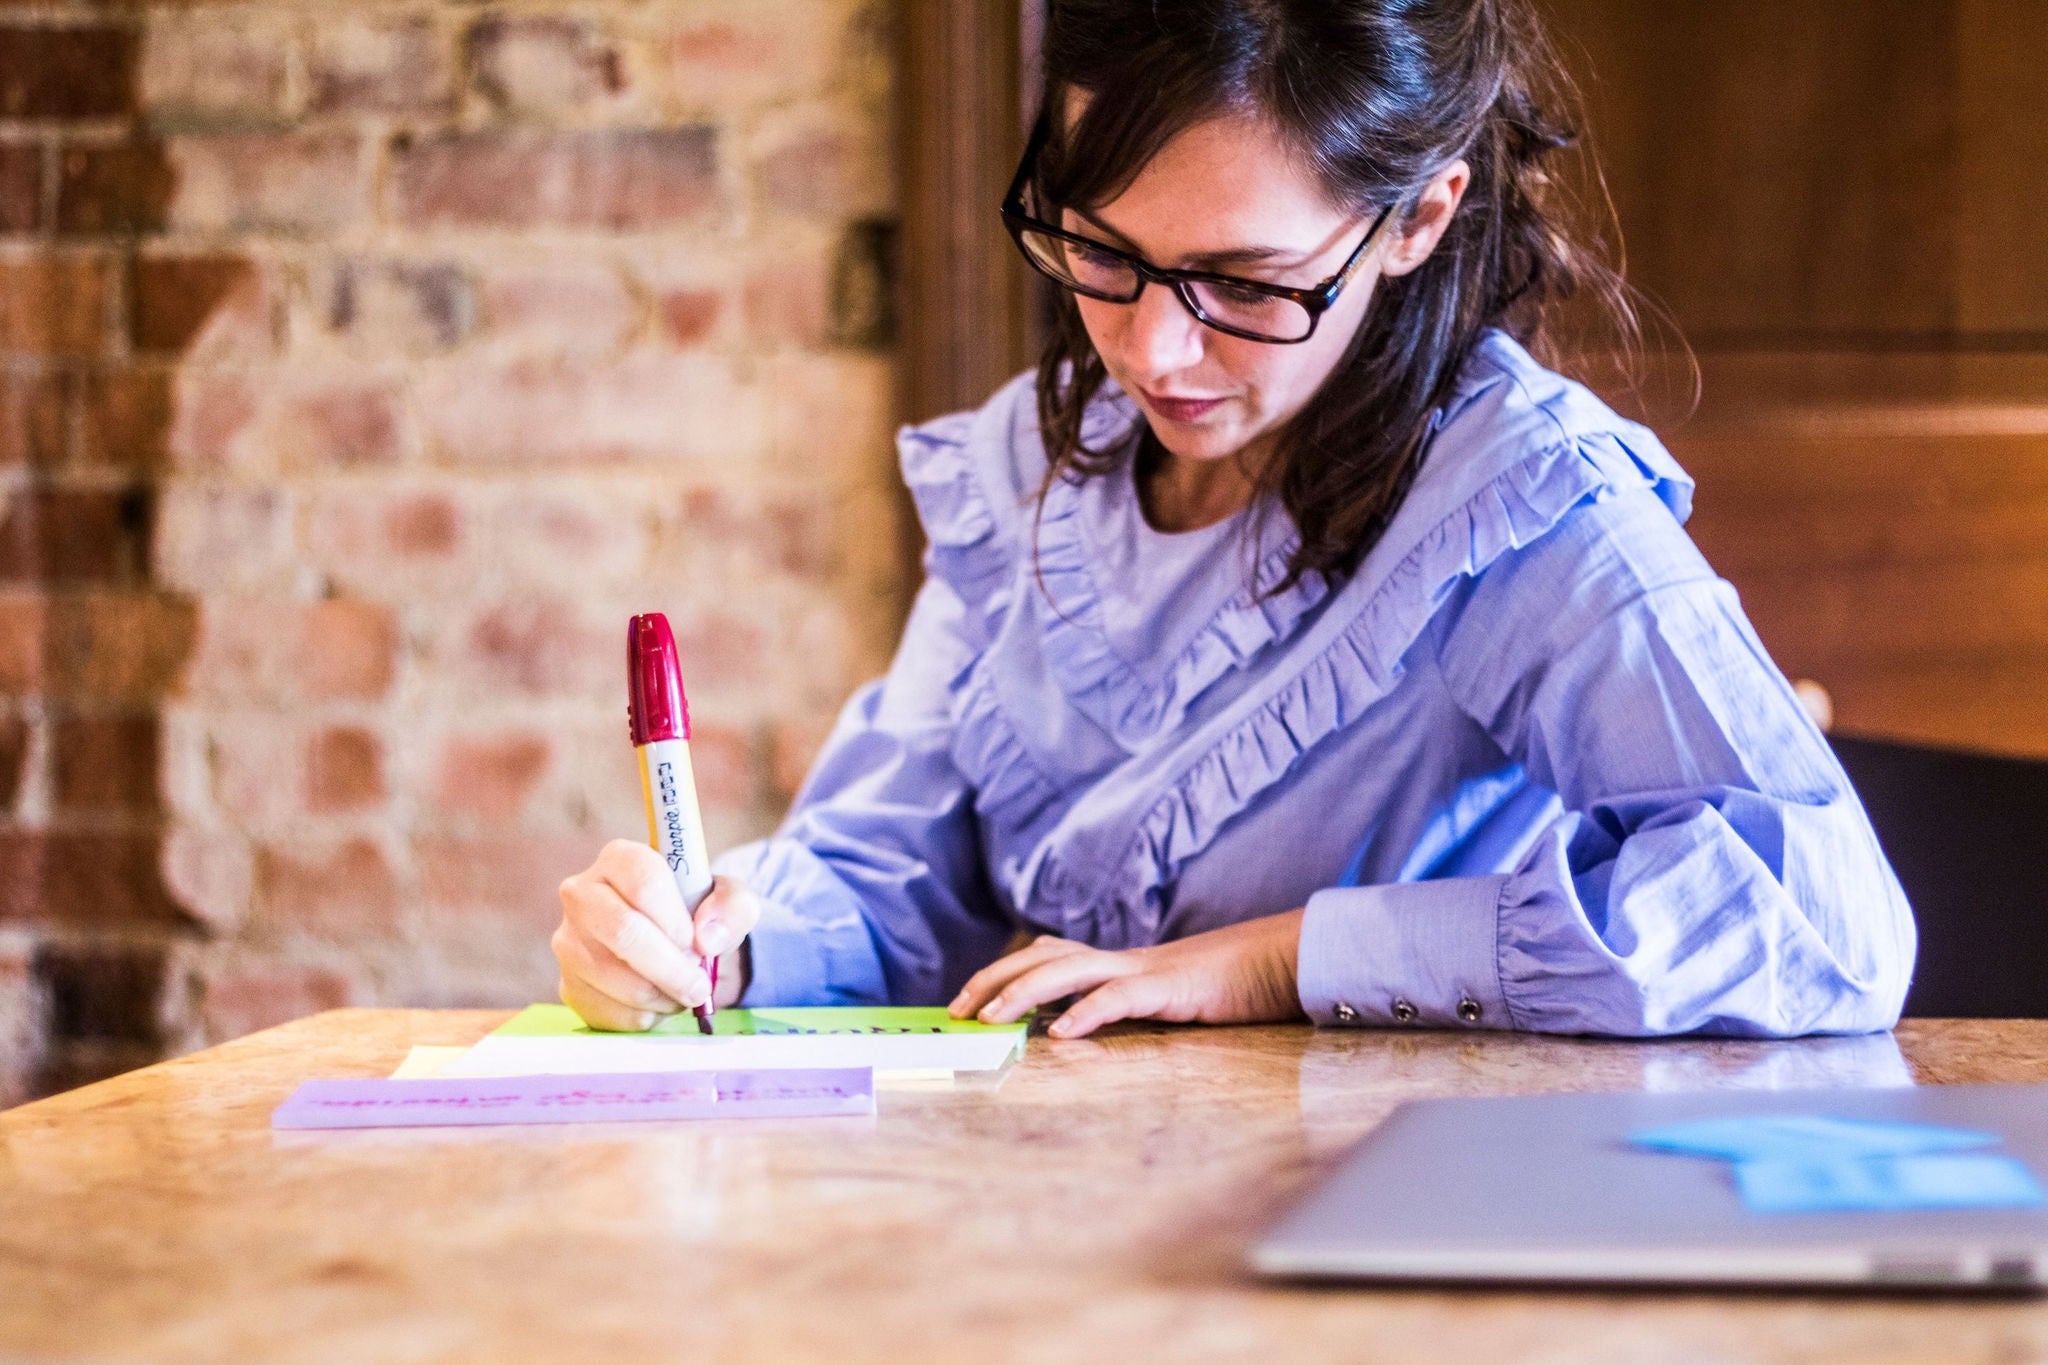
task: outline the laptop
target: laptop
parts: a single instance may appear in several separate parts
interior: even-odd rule
[[[1628,1143],[1633,1133],[1690,1120],[1749,1115],[1817,1115],[1988,1130],[2003,1137],[2002,1148],[2048,1184],[2048,1085],[1551,1095],[1423,1100],[1402,1105],[1343,1160],[1341,1166],[1253,1247],[1252,1266],[1265,1275],[1298,1279],[1628,1285],[1877,1287],[2038,1292],[2048,1287],[2048,1208],[2021,1208],[1795,1213],[1749,1211],[1725,1161],[1645,1150]]]

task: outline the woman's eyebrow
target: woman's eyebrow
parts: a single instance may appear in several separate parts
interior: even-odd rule
[[[1249,245],[1223,250],[1191,254],[1184,258],[1187,262],[1208,266],[1286,261],[1297,263],[1308,258],[1308,254],[1271,246]],[[1086,222],[1123,247],[1135,253],[1139,250],[1136,244],[1087,209],[1075,207],[1072,211]]]

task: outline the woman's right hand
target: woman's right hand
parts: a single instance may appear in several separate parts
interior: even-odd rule
[[[559,886],[564,918],[550,941],[560,967],[560,998],[591,1028],[615,1031],[645,1031],[661,1018],[704,1003],[711,986],[699,958],[719,958],[718,1003],[722,1006],[735,1002],[745,988],[742,941],[759,919],[759,900],[744,883],[720,876],[692,916],[686,909],[672,873],[663,858],[647,844],[621,839],[608,842],[590,868],[567,879]]]

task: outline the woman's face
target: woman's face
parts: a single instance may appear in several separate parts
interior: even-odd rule
[[[1151,285],[1129,305],[1076,297],[1081,318],[1111,377],[1139,404],[1162,445],[1175,457],[1208,462],[1243,455],[1255,469],[1286,422],[1304,407],[1335,368],[1361,324],[1381,276],[1415,268],[1439,239],[1468,175],[1462,161],[1433,181],[1414,215],[1386,229],[1309,339],[1297,344],[1252,343],[1209,328],[1193,317],[1170,289]],[[1234,114],[1193,125],[1165,145],[1120,196],[1092,210],[1065,209],[1063,227],[1133,252],[1156,266],[1205,270],[1296,287],[1314,286],[1340,269],[1369,229],[1378,205],[1366,214],[1331,203],[1310,171],[1300,166],[1269,124]],[[1446,199],[1438,222],[1432,201]]]

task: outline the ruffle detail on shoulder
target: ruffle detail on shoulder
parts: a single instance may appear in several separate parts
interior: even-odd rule
[[[926,570],[953,588],[972,617],[990,633],[1010,578],[1011,563],[993,507],[969,456],[969,444],[981,415],[972,412],[954,414],[902,431],[897,438],[900,468],[929,542]]]
[[[1029,828],[1058,798],[1059,792],[1043,773],[1000,709],[997,690],[987,675],[992,665],[984,654],[969,672],[966,682],[953,692],[951,711],[954,726],[950,749],[957,767],[976,781],[975,806],[982,817],[1014,830]]]
[[[1298,539],[1291,532],[1275,547],[1259,555],[1245,586],[1231,596],[1178,656],[1153,670],[1156,682],[1115,650],[1103,621],[1103,595],[1094,570],[1099,551],[1088,543],[1081,514],[1081,488],[1063,483],[1049,492],[1038,528],[1037,574],[1052,604],[1045,627],[1046,663],[1070,701],[1126,747],[1136,747],[1180,724],[1188,709],[1210,686],[1288,633],[1328,592],[1320,577],[1304,580],[1281,593],[1262,598],[1261,594],[1282,579]]]
[[[1211,843],[1220,829],[1322,742],[1387,694],[1403,674],[1403,659],[1459,582],[1476,578],[1505,554],[1536,541],[1578,504],[1630,486],[1652,488],[1676,514],[1686,505],[1692,482],[1646,431],[1640,446],[1603,431],[1560,442],[1507,467],[1421,534],[1391,568],[1372,578],[1370,565],[1342,591],[1365,599],[1332,641],[1203,752],[1140,818],[1126,846],[1093,876],[1061,875],[1039,881],[1047,891],[1073,883],[1068,913],[1092,941],[1108,946],[1151,943],[1156,937],[1168,890],[1182,865]]]

